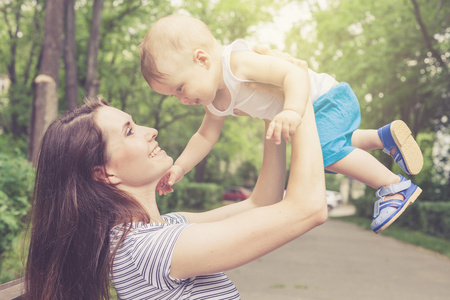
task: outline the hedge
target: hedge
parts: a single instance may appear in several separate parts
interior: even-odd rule
[[[405,210],[401,217],[396,220],[396,224],[415,230],[417,230],[433,236],[450,240],[450,202],[430,202],[419,200]],[[353,201],[356,207],[356,212],[358,216],[373,219],[374,200],[361,198]]]
[[[214,208],[220,205],[222,199],[223,187],[213,183],[201,183],[190,182],[186,183],[177,183],[174,187],[174,192],[169,194],[158,197],[159,205],[162,214],[163,213],[186,210],[191,211],[200,211]]]
[[[10,249],[11,242],[14,238],[23,228],[24,220],[28,212],[30,206],[29,199],[31,198],[34,176],[35,172],[31,165],[26,159],[19,157],[14,157],[0,153],[0,217],[0,255],[4,252]]]

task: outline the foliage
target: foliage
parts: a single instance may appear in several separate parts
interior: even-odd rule
[[[159,140],[165,142],[161,145],[170,155],[177,157],[200,125],[205,111],[200,108],[180,105],[178,99],[157,94],[150,89],[140,72],[138,46],[150,26],[160,17],[176,12],[188,13],[203,20],[211,29],[219,41],[226,43],[237,38],[244,38],[251,33],[251,27],[261,22],[269,22],[271,18],[270,10],[275,9],[282,3],[265,0],[236,2],[231,0],[213,1],[181,1],[179,5],[168,5],[168,1],[154,1],[143,6],[143,1],[133,1],[105,3],[102,27],[102,38],[100,48],[99,66],[101,82],[100,91],[113,105],[129,112],[138,124],[154,127],[159,131]],[[256,166],[260,165],[262,157],[262,148],[260,143],[263,136],[264,124],[247,118],[233,118],[226,122],[221,137],[208,158],[204,180],[208,182],[220,182],[231,178],[228,172],[245,160],[250,161]],[[89,28],[89,4],[87,3],[77,11],[82,28]],[[82,45],[88,38],[77,33],[78,44]],[[82,50],[79,56],[82,63],[85,59],[85,55]],[[220,165],[220,172],[216,169],[215,165]],[[86,29],[81,34],[89,34]],[[240,129],[245,125],[246,131]],[[258,10],[258,14],[250,13]]]
[[[236,172],[235,179],[236,177],[241,186],[248,188],[252,188],[255,184],[259,174],[255,166],[251,163],[247,161],[242,164],[239,167]]]
[[[311,19],[302,19],[294,26],[287,39],[287,51],[308,61],[310,68],[316,71],[332,74],[339,81],[349,82],[359,99],[362,117],[361,128],[378,128],[396,119],[402,119],[409,125],[417,138],[424,153],[425,165],[422,173],[417,176],[417,182],[424,190],[424,196],[433,200],[449,200],[448,194],[440,194],[436,191],[448,191],[442,188],[449,185],[449,171],[438,172],[435,164],[443,164],[449,156],[441,157],[442,163],[437,162],[431,150],[435,141],[432,133],[449,127],[450,103],[450,88],[449,73],[450,41],[448,37],[450,5],[439,0],[429,1],[405,0],[358,1],[354,0],[331,0],[324,2],[316,1],[310,6],[312,13]],[[387,167],[399,172],[398,168],[392,164],[392,159],[380,152],[375,154]],[[417,1],[419,10],[414,9]],[[428,31],[428,39],[424,33]]]
[[[326,185],[326,189],[328,190],[335,191],[340,191],[340,186],[343,175],[337,174],[325,174]]]
[[[291,33],[289,47],[293,49],[298,48],[300,57],[304,50],[312,65],[319,71],[334,74],[338,80],[349,81],[360,99],[364,125],[368,128],[377,128],[385,123],[398,118],[402,119],[413,127],[413,132],[424,131],[433,128],[433,120],[440,120],[443,111],[448,111],[448,106],[442,106],[449,90],[448,75],[448,67],[439,66],[430,55],[430,50],[415,19],[411,1],[374,1],[337,0],[328,2],[328,6],[324,9],[317,8],[313,13],[313,18],[315,39],[309,37],[300,44],[295,41],[296,34]],[[421,15],[424,19],[426,28],[435,36],[444,36],[448,26],[448,4],[436,10],[436,1],[420,1]],[[449,52],[448,40],[433,39],[434,45],[444,55]],[[297,26],[294,32],[299,32]]]
[[[14,280],[18,278],[24,277],[25,261],[26,261],[28,245],[29,239],[25,239],[25,232],[15,236],[12,241],[8,251],[4,252],[1,256],[0,265],[0,284]]]
[[[0,154],[0,174],[3,174],[0,178],[0,216],[0,256],[11,247],[11,242],[19,232],[23,231],[23,225],[30,206],[29,198],[31,198],[34,175],[34,170],[29,162],[20,156],[16,157]]]
[[[23,157],[27,155],[26,154],[28,150],[28,139],[24,138],[20,139],[16,139],[11,133],[2,133],[4,134],[0,134],[0,153],[6,155],[13,157],[15,156],[19,156]]]
[[[15,139],[24,138],[27,133],[27,129],[30,124],[29,119],[31,112],[31,100],[32,82],[36,76],[39,65],[39,55],[43,33],[43,21],[44,13],[43,6],[44,0],[22,0],[20,1],[3,1],[0,5],[0,38],[2,42],[0,45],[0,74],[7,74],[11,84],[9,90],[8,97],[9,101],[8,106],[0,111],[0,125],[4,132],[9,133],[13,133]]]
[[[174,192],[163,196],[159,196],[158,200],[161,213],[166,213],[185,210],[192,211],[199,211],[212,209],[220,205],[222,198],[223,188],[217,184],[209,183],[202,183],[188,182],[182,184],[178,183],[174,188]]]

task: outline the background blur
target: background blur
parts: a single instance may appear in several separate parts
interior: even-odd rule
[[[413,179],[424,191],[421,198],[429,202],[449,203],[450,189],[450,119],[450,2],[443,0],[381,0],[375,1],[353,0],[240,0],[175,0],[169,1],[128,0],[0,0],[0,283],[20,276],[5,258],[20,258],[20,253],[8,251],[19,242],[17,236],[25,224],[35,171],[28,160],[30,148],[30,134],[36,130],[33,109],[38,103],[33,82],[38,74],[46,74],[53,78],[57,86],[56,103],[50,104],[58,114],[75,105],[81,104],[85,95],[100,94],[114,106],[131,114],[137,124],[153,127],[159,130],[159,142],[167,153],[175,158],[180,154],[190,137],[200,126],[204,108],[183,106],[176,98],[159,95],[151,91],[140,72],[138,46],[151,25],[160,17],[177,12],[193,15],[204,21],[224,45],[240,37],[271,48],[278,48],[306,61],[314,71],[329,73],[338,80],[350,83],[359,99],[362,113],[362,128],[378,128],[396,119],[402,119],[410,126],[423,151],[425,164],[422,172]],[[201,209],[213,205],[215,200],[219,201],[225,188],[233,186],[253,188],[262,161],[263,121],[246,118],[231,118],[226,122],[221,138],[208,157],[174,187],[190,193],[175,193],[160,200],[164,211],[179,208]],[[327,189],[339,191],[343,180],[342,176],[327,177]],[[402,173],[388,156],[379,151],[373,154],[395,172]],[[440,206],[439,211],[448,211],[443,224],[444,235],[450,232],[450,215],[448,206]],[[358,197],[368,194],[372,204],[374,190],[368,188],[359,193]],[[206,199],[212,203],[194,203],[193,199]],[[350,195],[350,201],[359,201]]]

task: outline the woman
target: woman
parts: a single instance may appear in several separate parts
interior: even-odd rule
[[[97,99],[90,99],[85,105],[65,114],[50,125],[43,139],[37,170],[33,199],[31,241],[26,270],[27,299],[109,299],[109,279],[111,279],[120,299],[240,299],[234,284],[221,272],[243,265],[283,245],[326,221],[327,215],[322,157],[311,104],[308,105],[304,120],[292,142],[293,152],[290,176],[285,199],[281,200],[284,180],[284,147],[276,146],[273,141],[265,141],[264,157],[261,172],[251,197],[244,201],[202,213],[175,213],[163,216],[159,212],[155,198],[156,185],[174,162],[160,147],[156,139],[158,132],[154,129],[136,125],[129,115]]]

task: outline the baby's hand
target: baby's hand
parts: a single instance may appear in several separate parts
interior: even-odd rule
[[[291,110],[284,110],[276,115],[270,123],[266,133],[266,139],[274,139],[277,145],[281,143],[281,134],[286,142],[290,142],[292,137],[295,133],[296,130],[300,124],[302,120],[301,115],[295,111]]]
[[[182,167],[177,165],[173,165],[169,170],[161,179],[158,184],[156,188],[160,196],[161,195],[165,194],[164,195],[173,191],[172,185],[176,183],[181,180],[184,176],[185,173]]]
[[[174,191],[168,183],[168,182],[170,174],[169,172],[163,176],[157,185],[156,190],[157,190],[159,195],[165,195],[168,193],[170,193]]]

